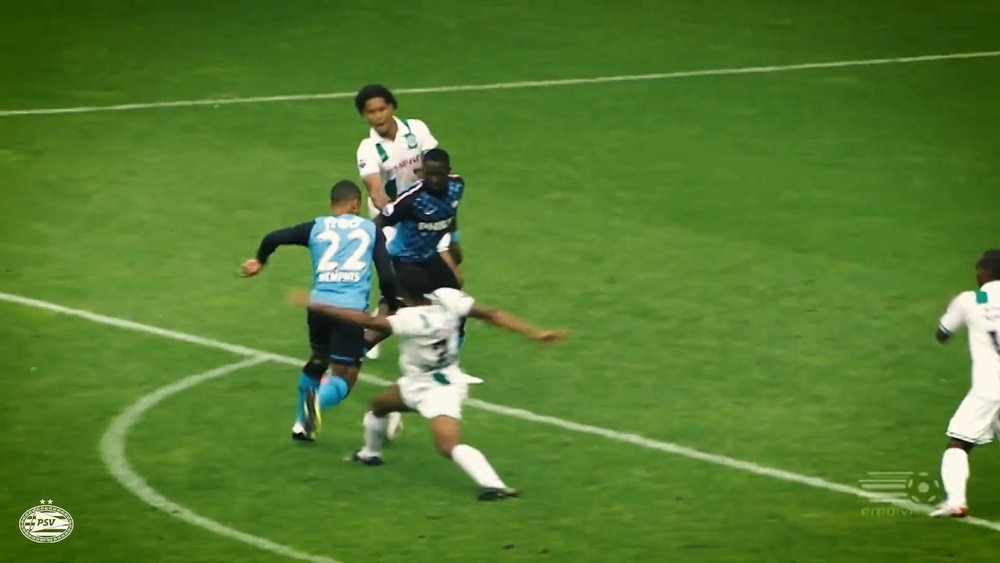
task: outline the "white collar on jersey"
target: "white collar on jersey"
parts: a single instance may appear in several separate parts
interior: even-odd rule
[[[401,136],[411,132],[409,126],[402,121],[401,119],[394,115],[393,118],[397,125],[397,135],[395,139],[388,139],[381,136],[374,128],[370,128],[370,138],[378,142],[394,142]]]

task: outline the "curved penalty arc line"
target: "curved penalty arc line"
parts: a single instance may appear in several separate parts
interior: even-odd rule
[[[201,373],[189,376],[155,390],[128,407],[113,420],[101,438],[100,449],[102,459],[110,473],[119,483],[145,503],[183,521],[218,535],[239,541],[257,548],[290,558],[313,563],[340,563],[333,558],[306,553],[285,545],[235,529],[201,515],[167,498],[152,487],[132,467],[125,454],[126,441],[129,430],[136,424],[143,414],[167,398],[207,381],[228,375],[242,369],[270,361],[270,356],[256,355],[236,363],[230,364]]]

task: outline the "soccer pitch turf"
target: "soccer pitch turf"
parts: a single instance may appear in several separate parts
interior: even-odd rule
[[[0,421],[0,561],[338,561],[342,562],[671,561],[996,561],[1000,537],[1000,455],[989,446],[971,454],[971,522],[931,521],[921,511],[864,499],[879,471],[937,475],[946,422],[969,386],[965,342],[937,347],[931,333],[949,298],[973,284],[972,263],[985,248],[998,246],[1000,52],[997,3],[881,2],[506,2],[489,5],[441,1],[381,5],[315,2],[19,3],[0,7],[0,245]],[[319,442],[305,447],[288,440],[299,360],[307,353],[303,313],[283,303],[287,291],[309,283],[306,252],[284,248],[257,280],[238,279],[236,269],[267,231],[321,215],[330,182],[355,176],[354,150],[367,129],[343,93],[378,80],[401,92],[399,115],[426,120],[469,185],[461,217],[467,290],[482,301],[572,333],[567,343],[546,350],[474,323],[461,359],[466,370],[485,379],[466,410],[465,435],[525,497],[512,502],[478,503],[468,478],[436,455],[420,418],[408,415],[406,435],[386,450],[386,466],[370,470],[341,461],[361,442],[360,418],[379,381],[395,379],[395,346],[363,369],[369,376],[343,405],[326,414]],[[15,529],[16,519],[45,497],[74,516],[73,534],[56,545],[32,544]],[[325,94],[316,98],[173,105],[166,102]],[[48,111],[151,103],[122,111]]]

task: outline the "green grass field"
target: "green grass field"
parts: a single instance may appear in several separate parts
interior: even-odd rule
[[[481,300],[573,333],[567,343],[547,350],[477,325],[471,327],[462,366],[487,380],[476,399],[853,486],[877,471],[938,472],[946,422],[969,386],[965,338],[941,349],[931,334],[950,296],[973,286],[972,263],[985,248],[999,246],[1000,56],[974,58],[512,89],[400,94],[400,115],[426,119],[469,185],[461,216],[467,290]],[[525,496],[508,503],[477,503],[473,484],[434,453],[420,419],[409,416],[406,436],[386,452],[387,465],[373,471],[341,460],[361,443],[361,413],[379,387],[360,383],[349,400],[327,416],[319,442],[306,448],[288,440],[298,368],[279,361],[262,362],[169,396],[142,414],[127,434],[125,452],[133,470],[163,497],[217,523],[286,547],[276,552],[214,533],[147,504],[114,478],[101,456],[101,438],[122,411],[167,384],[243,360],[239,354],[0,300],[0,459],[0,561],[291,561],[290,552],[344,562],[671,561],[995,562],[1000,542],[1000,458],[994,446],[972,454],[971,509],[990,527],[882,512],[864,498],[468,406],[465,434]],[[1000,8],[996,2],[800,2],[772,0],[476,3],[434,0],[383,5],[339,2],[10,2],[0,6],[0,111],[351,91],[376,80],[395,88],[497,83],[995,51]],[[354,150],[367,129],[347,98],[36,115],[0,115],[0,291],[295,358],[307,354],[303,313],[283,303],[286,292],[309,283],[308,260],[300,249],[280,250],[263,277],[244,281],[235,272],[267,231],[321,215],[330,183],[355,176]],[[58,544],[32,544],[15,529],[19,516],[48,497],[76,519],[73,534]],[[384,379],[395,378],[395,350],[364,369]]]

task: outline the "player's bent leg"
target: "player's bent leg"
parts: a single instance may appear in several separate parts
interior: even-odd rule
[[[350,459],[370,466],[382,465],[381,453],[385,438],[389,415],[407,410],[407,407],[402,398],[398,385],[394,384],[384,390],[371,402],[370,409],[365,415],[363,420],[364,432],[364,447],[354,453]]]
[[[968,513],[966,490],[970,471],[968,454],[976,444],[985,444],[993,440],[995,418],[1000,410],[1000,401],[984,399],[970,392],[964,399],[949,422],[947,432],[949,443],[942,457],[941,475],[947,498],[931,515],[937,517],[965,517]]]
[[[302,369],[297,387],[298,395],[296,419],[292,429],[292,438],[301,441],[313,441],[319,425],[318,412],[318,393],[321,379],[327,367],[324,351],[314,349],[313,353]]]
[[[346,399],[357,380],[364,348],[364,330],[356,326],[338,322],[332,324],[329,359],[332,365],[330,375],[324,378],[319,391],[319,406],[323,411],[338,405]]]
[[[450,416],[442,415],[431,419],[429,424],[434,441],[435,447],[440,455],[448,459],[452,459],[452,453],[455,447],[459,445],[459,441],[461,437],[461,428],[459,420]]]
[[[483,454],[477,449],[469,445],[460,443],[461,433],[461,427],[458,419],[447,415],[440,415],[430,419],[430,426],[436,448],[440,455],[453,461],[471,478],[480,486],[480,492],[478,496],[479,500],[500,500],[519,496],[515,489],[507,487]]]
[[[347,398],[356,382],[360,368],[355,364],[349,365],[334,363],[331,366],[331,373],[323,377],[319,389],[319,404],[321,410],[325,410],[341,403]]]
[[[946,493],[946,500],[938,505],[931,513],[931,517],[952,517],[961,518],[968,515],[966,488],[970,472],[969,467],[968,455],[975,445],[952,437],[942,457],[941,474]]]
[[[384,417],[393,412],[405,412],[410,410],[402,398],[402,394],[398,384],[392,384],[381,391],[370,403],[370,411],[378,417]]]

